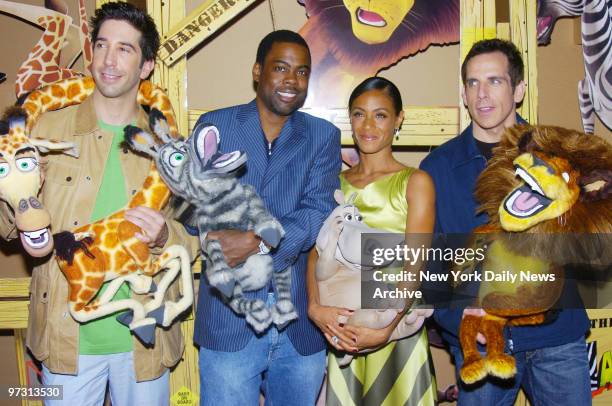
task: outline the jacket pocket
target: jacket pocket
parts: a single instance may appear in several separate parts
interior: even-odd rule
[[[177,320],[169,329],[162,332],[161,337],[161,364],[166,367],[170,368],[176,365],[180,360],[185,348],[184,338],[181,329],[181,322]]]
[[[72,186],[76,185],[78,178],[79,171],[79,167],[71,165],[61,161],[50,161],[45,169],[45,182],[49,182],[55,185],[66,186]]]
[[[45,360],[49,354],[49,334],[47,326],[49,299],[49,280],[47,270],[43,270],[39,268],[34,271],[31,282],[28,327],[26,335],[26,342],[28,347],[31,351],[35,358],[41,361]]]
[[[79,167],[71,165],[61,161],[54,161],[49,163],[45,170],[45,182],[42,196],[44,205],[52,216],[52,220],[53,232],[61,231],[66,226],[74,227],[78,224],[73,224],[74,210],[75,205],[81,192],[78,189]]]

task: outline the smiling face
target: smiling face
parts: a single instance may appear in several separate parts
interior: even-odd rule
[[[298,44],[281,42],[275,42],[265,58],[263,65],[256,63],[253,68],[253,79],[257,84],[257,95],[258,105],[263,107],[272,114],[280,116],[288,116],[303,106],[307,93],[308,83],[311,69],[310,54],[306,48]]]
[[[27,137],[22,133],[21,125],[16,128],[11,128],[9,134],[0,137],[0,199],[4,200],[13,208],[15,215],[15,224],[20,236],[23,247],[28,254],[35,257],[42,257],[50,253],[53,248],[53,241],[50,231],[50,216],[37,197],[39,191],[42,185],[42,177],[39,164],[39,156],[35,147],[29,143]]]
[[[464,103],[467,107],[471,117],[473,125],[474,136],[481,141],[490,142],[498,141],[505,128],[512,126],[516,123],[515,107],[523,98],[525,90],[524,82],[519,82],[513,90],[509,70],[508,58],[501,52],[493,52],[478,55],[469,60],[467,64],[464,88],[462,95]]]
[[[344,4],[351,15],[352,30],[354,35],[361,41],[367,44],[379,44],[387,41],[414,5],[414,0],[377,0],[373,1],[365,0],[344,0]]]
[[[119,98],[125,96],[131,100],[135,100],[140,80],[147,78],[154,66],[154,61],[142,61],[142,53],[139,43],[142,34],[127,22],[118,20],[107,20],[101,25],[97,39],[93,46],[92,74],[96,85],[96,92],[100,93],[107,98]]]
[[[383,90],[369,90],[360,95],[354,100],[349,113],[354,138],[360,152],[366,154],[373,154],[386,149],[390,149],[392,144],[395,130],[400,126],[404,116],[403,111],[398,114],[396,113],[391,97]]]
[[[525,182],[510,192],[502,202],[499,209],[500,221],[503,228],[508,231],[523,231],[543,221],[557,218],[571,208],[578,199],[580,191],[577,181],[579,177],[579,173],[571,168],[570,164],[565,159],[548,156],[539,152],[521,154],[514,161],[517,176]]]

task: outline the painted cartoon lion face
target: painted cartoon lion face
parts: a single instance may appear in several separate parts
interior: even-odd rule
[[[580,191],[577,181],[579,173],[571,168],[570,164],[566,159],[550,156],[541,152],[522,153],[513,162],[517,176],[524,182],[509,193],[499,207],[500,222],[504,230],[511,231],[523,231],[535,224],[558,217],[570,209],[578,199]]]
[[[353,34],[361,41],[367,44],[379,44],[387,41],[414,5],[415,0],[376,0],[372,1],[364,0],[343,0],[345,6],[348,10],[351,16],[351,21]]]

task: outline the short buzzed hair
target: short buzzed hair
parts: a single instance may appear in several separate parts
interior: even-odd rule
[[[275,43],[293,43],[304,47],[307,51],[310,59],[310,50],[308,45],[301,35],[295,32],[288,30],[277,30],[266,35],[260,42],[257,50],[256,59],[256,63],[263,65],[266,57]]]

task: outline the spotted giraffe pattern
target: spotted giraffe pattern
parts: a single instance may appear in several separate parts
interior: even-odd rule
[[[171,246],[156,260],[151,256],[149,246],[135,237],[135,233],[141,232],[140,228],[124,219],[125,209],[96,222],[78,228],[71,233],[60,233],[56,248],[58,264],[69,285],[69,307],[72,315],[78,322],[86,322],[121,310],[130,309],[132,315],[126,322],[138,337],[145,343],[150,343],[154,338],[155,323],[167,326],[181,313],[191,306],[193,299],[192,283],[189,254],[183,246]],[[29,113],[26,127],[28,134],[40,115],[44,112],[80,103],[93,92],[94,84],[92,77],[67,79],[34,91],[24,101],[23,108]],[[153,163],[142,188],[132,197],[126,208],[144,206],[159,211],[164,207],[170,196],[170,191],[163,182]],[[177,135],[176,123],[170,102],[163,91],[146,80],[139,87],[138,102],[161,111],[168,118],[170,134]],[[167,269],[157,287],[152,300],[143,305],[132,299],[110,301],[123,282],[128,281],[134,293],[147,293],[152,287],[152,278],[162,269]],[[176,302],[163,302],[165,292],[172,281],[180,273],[184,295]],[[93,300],[103,283],[112,280],[110,286],[102,296]]]
[[[81,75],[81,73],[66,66],[61,66],[60,59],[61,52],[64,47],[66,40],[73,41],[79,40],[84,60],[84,65],[88,71],[92,61],[92,50],[86,14],[85,1],[79,0],[79,26],[74,25],[70,16],[52,9],[0,0],[0,10],[26,20],[44,29],[43,35],[29,53],[27,57],[18,70],[15,85],[15,94],[18,98],[39,87],[53,83],[57,81],[74,77]],[[73,63],[78,54],[66,58],[69,66]]]

